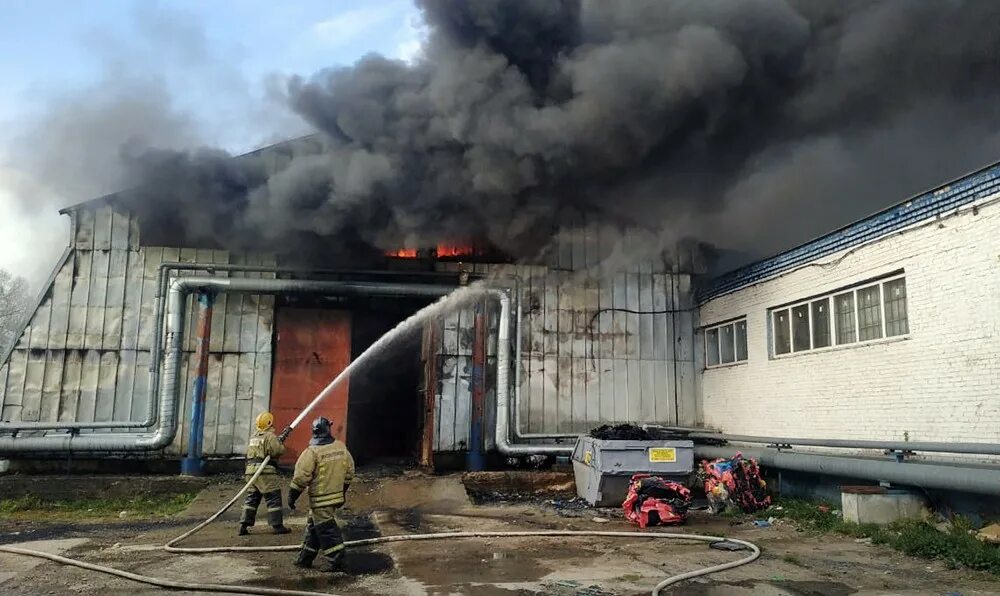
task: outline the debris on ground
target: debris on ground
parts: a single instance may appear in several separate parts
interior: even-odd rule
[[[591,521],[597,523],[608,523],[611,521],[607,518],[603,517],[593,517]]]
[[[555,509],[557,514],[564,517],[584,517],[582,512],[590,508],[589,504],[581,498],[577,497],[570,499],[553,499],[547,500],[544,504],[548,505]]]
[[[691,502],[691,492],[680,483],[666,480],[660,477],[647,474],[634,474],[631,480],[627,496],[623,504],[623,509],[626,519],[642,528],[649,526],[679,524],[685,521]]]
[[[462,482],[468,495],[478,504],[497,503],[540,503],[546,499],[575,497],[576,493],[574,478],[571,473],[528,471],[508,471],[504,472],[469,472],[462,475]]]
[[[767,520],[754,520],[752,523],[754,527],[761,528],[767,528],[772,527],[773,524]]]
[[[735,551],[744,550],[748,548],[741,544],[734,542],[725,540],[714,542],[709,544],[709,547],[713,549],[727,551]]]
[[[704,484],[704,489],[712,511],[719,514],[734,504],[746,513],[753,513],[771,506],[771,498],[766,491],[766,484],[761,475],[757,461],[752,458],[743,458],[741,453],[736,453],[734,457],[716,459],[711,461],[703,460],[698,473],[699,481]]]
[[[983,542],[994,544],[1000,544],[1000,523],[994,523],[979,530],[976,534],[976,538]]]
[[[573,580],[559,580],[544,584],[547,594],[570,594],[573,596],[614,596],[614,593],[603,590],[600,586],[594,585],[583,587],[581,583]]]
[[[638,426],[628,423],[616,425],[603,425],[590,431],[589,436],[596,439],[605,440],[650,440],[653,438],[648,431]]]

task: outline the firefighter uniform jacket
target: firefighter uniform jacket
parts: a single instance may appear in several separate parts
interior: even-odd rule
[[[256,432],[248,443],[245,474],[250,475],[255,473],[265,457],[270,456],[271,460],[262,472],[262,476],[269,474],[277,474],[276,459],[284,453],[285,447],[271,430]]]
[[[338,439],[331,443],[323,445],[311,445],[303,451],[297,461],[290,488],[302,492],[308,487],[310,509],[314,511],[321,508],[337,507],[345,503],[344,487],[352,482],[354,474],[354,461],[345,444]]]

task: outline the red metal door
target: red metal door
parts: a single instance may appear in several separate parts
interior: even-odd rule
[[[272,381],[271,410],[275,419],[275,428],[279,431],[284,428],[351,362],[351,315],[345,311],[293,308],[284,308],[277,311],[276,326],[276,343]],[[307,416],[286,441],[286,451],[280,461],[284,463],[294,463],[301,451],[308,445],[312,420],[321,415],[332,420],[334,437],[346,442],[349,383],[345,381]]]

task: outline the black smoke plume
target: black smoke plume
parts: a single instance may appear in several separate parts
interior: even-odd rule
[[[286,101],[320,134],[270,156],[266,151],[237,160],[215,151],[124,153],[139,189],[135,201],[147,222],[176,230],[191,241],[215,241],[227,246],[296,246],[290,238],[340,239],[389,249],[482,237],[517,256],[536,254],[561,227],[584,216],[620,229],[639,228],[665,246],[687,236],[760,256],[807,239],[1000,157],[1000,3],[977,0],[728,1],[418,0],[429,31],[421,58],[410,64],[370,54],[351,67],[325,70],[289,83]]]

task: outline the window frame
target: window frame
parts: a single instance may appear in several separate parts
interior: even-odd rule
[[[747,317],[744,316],[702,327],[704,367],[707,370],[742,365],[747,363],[749,359],[749,351],[748,338],[744,335],[744,345],[746,349],[746,353],[743,359],[739,359],[740,353],[738,348],[740,326],[742,322],[744,333],[748,333]],[[729,362],[722,362],[722,340],[724,336],[723,328],[732,326],[732,353],[734,360]],[[716,352],[718,356],[718,362],[709,365],[709,345],[708,338],[712,332],[715,332],[716,342]]]
[[[879,278],[871,279],[852,286],[846,286],[801,300],[767,309],[766,323],[768,327],[769,350],[771,359],[778,359],[807,354],[908,338],[910,334],[909,305],[909,288],[906,289],[904,309],[906,332],[891,336],[887,335],[888,329],[885,298],[885,284],[900,280],[906,280],[905,272],[900,271]],[[878,313],[880,320],[881,336],[869,339],[861,340],[861,309],[859,299],[859,293],[873,288],[878,288]],[[852,313],[854,326],[853,341],[841,341],[839,330],[839,311],[836,298],[850,294],[853,305]],[[814,313],[813,304],[827,299],[828,306],[826,315],[829,345],[816,348],[816,331],[813,321]],[[809,335],[809,347],[796,350],[794,340],[794,324],[792,314],[796,309],[806,307]],[[789,352],[778,352],[778,329],[776,325],[776,317],[777,313],[788,313],[785,332],[789,338]]]

